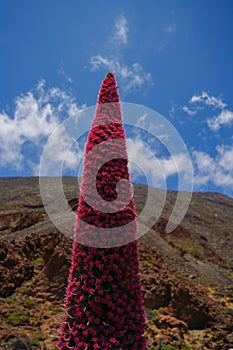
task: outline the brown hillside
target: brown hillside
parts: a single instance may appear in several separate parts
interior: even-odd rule
[[[139,239],[140,264],[144,303],[147,319],[147,327],[148,349],[156,349],[159,339],[163,339],[164,349],[229,350],[233,345],[233,255],[233,199],[217,193],[194,193],[187,213],[181,224],[171,233],[165,233],[165,228],[177,194],[173,191],[168,191],[165,207],[159,219],[147,234]],[[0,349],[56,349],[57,334],[63,315],[63,301],[71,258],[72,241],[58,231],[48,219],[40,197],[38,178],[0,178],[0,232],[1,236],[0,247]],[[77,179],[72,177],[64,177],[63,182],[67,199],[72,207],[76,210],[78,193]],[[142,185],[134,185],[134,190],[137,212],[141,211],[146,199],[147,187]]]

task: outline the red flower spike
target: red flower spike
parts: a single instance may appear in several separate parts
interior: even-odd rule
[[[98,102],[94,119],[87,140],[83,174],[75,230],[72,261],[65,301],[66,316],[61,327],[58,345],[60,350],[108,349],[119,350],[119,348],[126,350],[146,350],[146,341],[143,335],[145,328],[145,322],[140,285],[139,271],[138,250],[136,238],[136,214],[131,190],[127,184],[129,180],[126,140],[121,115],[121,110],[115,77],[113,73],[108,72],[102,83],[98,97]],[[93,199],[93,193],[90,189],[93,184],[93,177],[92,170],[96,166],[98,170],[95,174],[96,180],[96,189],[98,197]],[[97,206],[104,202],[112,211],[104,211]],[[116,192],[116,186],[121,179],[126,180],[118,192]],[[116,201],[121,201],[121,207],[117,212],[116,207]],[[105,143],[109,143],[107,148],[98,150]],[[115,141],[117,141],[118,153],[116,151]],[[119,200],[119,193],[125,194]],[[121,229],[127,224],[127,230]],[[97,165],[102,162],[100,169]],[[119,152],[123,156],[119,158]],[[120,233],[116,237],[115,232]]]

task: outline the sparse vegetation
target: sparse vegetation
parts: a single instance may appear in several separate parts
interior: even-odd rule
[[[22,301],[22,305],[25,307],[28,307],[32,305],[32,303],[29,297],[28,297]]]
[[[154,350],[178,350],[178,349],[172,346],[168,345],[166,345],[158,346],[160,345],[156,346]]]
[[[63,311],[61,307],[57,307],[55,308],[51,311],[52,316],[53,315],[55,315],[61,312],[62,311]]]
[[[28,288],[26,287],[25,286],[22,290],[22,294],[25,295],[29,294],[28,293]]]
[[[31,345],[38,346],[40,345],[40,340],[38,339],[32,339],[31,343],[33,344]]]
[[[151,254],[147,253],[142,253],[142,259],[143,259],[153,264],[156,264],[157,261],[156,260]]]
[[[44,262],[43,258],[41,257],[36,258],[38,259],[33,260],[33,263],[35,267],[37,267],[43,264]]]
[[[13,311],[7,314],[7,320],[6,318],[7,323],[12,324],[10,325],[16,326],[24,324],[28,322],[29,321],[29,317],[22,312]]]
[[[5,299],[6,303],[8,304],[10,308],[15,308],[17,305],[17,303],[15,299],[10,297],[6,298]]]
[[[181,346],[181,348],[179,348],[169,345],[165,345],[159,346],[160,345],[156,346],[154,350],[180,350],[178,349],[183,350],[189,350],[189,348],[184,346]]]
[[[213,296],[217,296],[224,297],[225,295],[225,293],[223,291],[215,290],[213,294],[215,295]]]
[[[36,322],[37,325],[42,325],[44,323],[43,320],[42,320],[35,316],[31,316],[30,319],[32,321]]]
[[[35,332],[32,335],[32,345],[37,346],[39,346],[41,341],[42,341],[46,339],[46,336],[44,335],[39,331]]]
[[[158,316],[154,316],[151,320],[151,322],[155,325],[156,325],[159,319],[159,314]]]

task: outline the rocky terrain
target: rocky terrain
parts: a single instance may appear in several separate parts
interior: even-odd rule
[[[187,214],[179,226],[171,233],[166,233],[165,228],[178,193],[168,190],[165,207],[159,219],[145,236],[139,239],[140,267],[145,310],[147,319],[147,329],[145,335],[148,339],[148,349],[159,349],[159,342],[163,343],[162,349],[228,350],[233,347],[233,258],[232,254],[233,244],[233,199],[217,193],[194,193]],[[41,200],[38,177],[30,178],[6,178],[0,179],[0,308],[0,349],[48,349],[55,350],[59,327],[64,314],[63,302],[71,259],[72,241],[56,229],[48,218]],[[77,210],[78,187],[76,178],[68,177],[63,179],[66,198],[73,210]],[[142,185],[134,185],[134,190],[137,212],[140,213],[146,200],[147,188]]]

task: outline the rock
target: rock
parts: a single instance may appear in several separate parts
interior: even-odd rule
[[[72,198],[74,199],[70,199],[68,202],[68,203],[72,210],[76,212],[78,207],[78,198]]]
[[[43,220],[45,216],[41,215],[37,215],[37,213],[33,211],[28,211],[25,210],[21,211],[8,213],[4,213],[0,215],[0,231],[5,234],[13,233],[14,232],[19,231],[25,228],[30,227]]]
[[[3,264],[6,268],[10,268],[14,266],[16,264],[17,260],[13,255],[14,254],[8,253],[5,259],[4,260]]]
[[[38,222],[42,220],[42,217],[38,215],[34,212],[33,211],[31,212],[22,212],[16,220],[13,227],[11,228],[11,232],[15,232],[34,225]]]
[[[1,265],[0,266],[0,278],[2,282],[0,286],[0,296],[5,297],[10,296],[15,290],[18,287],[26,280],[30,279],[33,275],[34,267],[32,262],[23,260],[22,255],[18,254],[17,250],[15,249],[13,243],[10,248],[6,253]],[[14,254],[9,252],[13,250]]]
[[[210,325],[214,320],[214,316],[206,299],[200,296],[194,294],[186,287],[182,286],[173,292],[172,299],[172,303],[174,310],[175,316],[179,319],[187,323],[189,329],[202,329]]]
[[[174,328],[186,330],[188,329],[188,327],[186,323],[184,321],[176,319],[175,317],[168,315],[162,315],[164,314],[160,315],[158,320],[157,325],[160,328],[166,328],[164,329],[170,328]]]
[[[143,294],[145,307],[149,309],[157,309],[161,307],[165,307],[168,306],[171,301],[171,287],[168,281],[160,281],[159,283],[153,275],[148,274],[143,281],[144,287]]]
[[[187,253],[186,250],[185,250],[180,247],[175,247],[173,248],[175,252],[175,253],[181,257],[182,257]]]
[[[0,248],[0,259],[1,261],[4,260],[8,252],[7,247],[4,249],[5,248]]]
[[[54,276],[58,274],[61,268],[66,262],[66,256],[63,251],[60,247],[56,247],[56,248],[53,253],[48,262],[44,268],[42,272],[46,275],[49,280],[52,280]]]
[[[32,349],[31,342],[28,337],[21,337],[17,339],[14,339],[11,343],[11,349],[14,350],[30,350]]]

